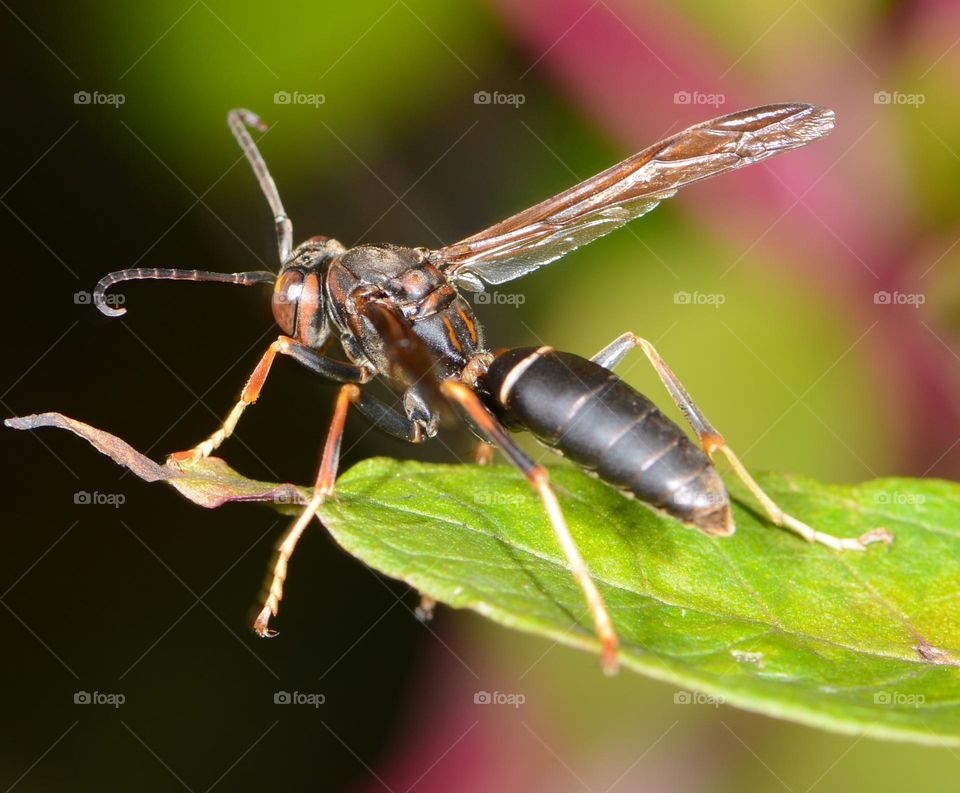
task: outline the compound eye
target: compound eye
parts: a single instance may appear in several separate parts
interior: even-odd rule
[[[303,273],[295,270],[291,270],[282,274],[276,284],[272,299],[272,309],[275,320],[285,335],[293,335],[296,324],[299,301],[303,290]]]

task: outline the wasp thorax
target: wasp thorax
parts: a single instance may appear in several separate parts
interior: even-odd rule
[[[388,292],[400,299],[413,300],[421,300],[437,286],[439,281],[434,267],[418,267],[409,269],[400,276],[391,280],[385,285]]]

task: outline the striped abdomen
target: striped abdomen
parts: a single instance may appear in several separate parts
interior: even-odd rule
[[[734,531],[726,489],[709,459],[676,424],[666,417],[652,402],[602,366],[576,355],[544,347],[509,350],[495,357],[483,381],[492,407],[509,429],[530,431],[537,439],[611,485],[710,534],[728,534]]]

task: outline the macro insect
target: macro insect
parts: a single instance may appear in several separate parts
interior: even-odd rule
[[[268,622],[277,614],[291,554],[322,502],[333,494],[347,410],[355,409],[383,431],[417,445],[437,434],[441,407],[455,405],[481,440],[498,448],[525,477],[542,502],[562,552],[590,611],[606,671],[616,670],[618,637],[601,595],[570,532],[545,468],[532,460],[509,436],[512,431],[528,431],[543,444],[620,491],[709,535],[726,536],[735,531],[728,493],[713,463],[717,453],[724,456],[775,525],[835,549],[863,550],[870,542],[890,540],[884,529],[845,539],[820,532],[782,511],[754,480],[650,342],[628,331],[589,359],[546,346],[493,351],[461,290],[478,291],[522,277],[646,213],[685,185],[753,163],[823,138],[834,126],[833,111],[805,104],[773,104],[730,114],[688,128],[561,193],[457,243],[434,250],[369,243],[349,248],[326,236],[312,236],[294,249],[292,228],[271,175],[248,129],[267,130],[257,115],[243,108],[228,112],[228,124],[253,169],[275,218],[280,272],[221,273],[175,269],[127,269],[108,274],[95,287],[94,302],[102,313],[116,317],[126,311],[108,306],[106,291],[119,282],[141,279],[188,280],[246,285],[273,283],[272,312],[281,333],[267,348],[221,427],[194,448],[171,455],[170,460],[186,467],[210,455],[233,433],[244,410],[256,401],[277,355],[290,357],[324,378],[340,383],[312,497],[279,545],[264,603],[253,628],[262,636],[275,635]],[[635,347],[642,349],[699,440],[697,445],[649,400],[612,373],[615,366]],[[399,396],[393,405],[367,394],[362,386],[375,378],[384,378]],[[337,340],[344,356],[330,358],[325,349],[330,341]]]

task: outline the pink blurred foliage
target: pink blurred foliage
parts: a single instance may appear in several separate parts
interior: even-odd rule
[[[917,280],[930,264],[931,241],[911,200],[912,186],[897,128],[885,122],[873,100],[875,90],[892,90],[903,52],[936,31],[957,31],[960,4],[945,2],[918,3],[894,17],[864,8],[856,33],[837,32],[812,7],[800,2],[777,23],[785,8],[769,8],[771,26],[799,23],[823,36],[811,41],[796,40],[761,71],[746,67],[748,52],[730,52],[698,21],[665,2],[629,4],[620,0],[492,0],[538,77],[551,79],[585,114],[630,152],[704,118],[743,107],[774,101],[813,101],[837,110],[838,128],[825,142],[737,175],[708,182],[684,196],[684,206],[714,232],[725,235],[742,255],[735,263],[718,261],[719,272],[731,266],[760,267],[766,259],[784,259],[813,282],[823,296],[822,311],[846,317],[852,342],[873,325],[862,344],[880,383],[874,393],[849,395],[851,399],[886,400],[893,426],[879,428],[895,447],[899,463],[888,473],[953,476],[960,474],[960,445],[950,447],[960,435],[960,412],[957,339],[930,314],[913,308],[877,305],[873,298],[878,291],[920,292],[924,285]],[[719,108],[674,100],[679,91],[725,95]],[[929,46],[931,63],[950,44],[939,39]],[[935,68],[956,69],[956,61],[946,56]]]
[[[556,774],[556,764],[544,753],[519,752],[518,746],[530,746],[534,739],[522,726],[520,711],[510,706],[475,704],[474,697],[480,689],[497,687],[490,682],[496,671],[483,668],[479,678],[438,641],[432,641],[419,667],[419,677],[410,688],[411,702],[402,711],[404,723],[396,725],[403,738],[394,743],[390,754],[376,765],[378,779],[368,778],[355,789],[360,793],[381,793],[385,788],[394,791],[485,793],[489,791],[539,790],[544,780]],[[525,710],[522,717],[531,718],[530,710]]]
[[[887,400],[896,425],[878,428],[896,448],[901,462],[889,473],[960,476],[960,420],[958,340],[933,317],[910,307],[877,306],[872,297],[877,291],[923,291],[922,274],[956,242],[956,235],[925,228],[897,129],[878,121],[873,92],[895,87],[895,66],[909,47],[944,56],[937,68],[960,71],[960,45],[953,50],[947,34],[960,28],[960,4],[944,0],[906,4],[887,17],[874,12],[855,42],[844,43],[823,26],[823,42],[798,42],[763,74],[752,73],[694,20],[666,3],[626,3],[619,0],[491,0],[531,64],[530,75],[549,79],[627,152],[713,115],[767,102],[812,101],[836,109],[839,126],[827,141],[735,176],[709,181],[683,197],[684,206],[713,232],[728,237],[734,249],[747,251],[736,267],[761,267],[766,259],[786,261],[823,294],[822,311],[842,314],[849,323],[851,343],[872,327],[860,346],[872,362],[877,384],[874,392],[850,395],[850,400]],[[378,772],[391,789],[427,791],[538,790],[556,771],[542,756],[528,755],[505,765],[529,736],[514,735],[516,716],[494,708],[479,715],[471,699],[475,681],[456,674],[456,663],[438,651],[423,668],[424,679],[414,688],[417,699],[407,711],[407,736]],[[673,101],[677,91],[725,94],[720,109]],[[474,722],[478,723],[442,760],[436,758]],[[549,744],[560,740],[547,726],[543,736]],[[382,790],[374,779],[361,790]],[[812,13],[801,3],[792,13]],[[718,261],[718,272],[735,263]],[[771,23],[782,10],[771,9]]]

